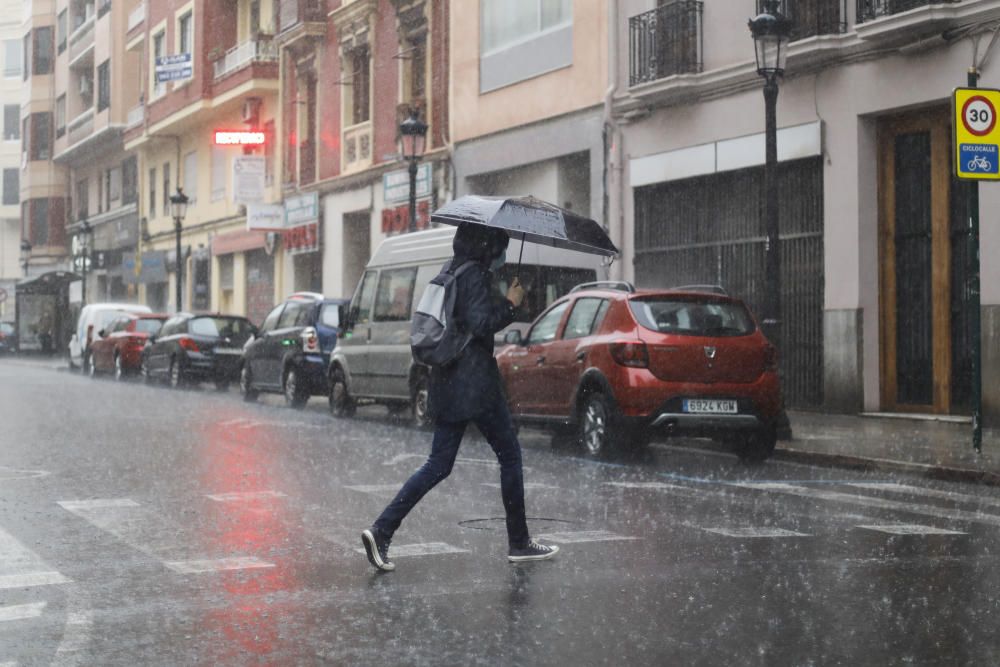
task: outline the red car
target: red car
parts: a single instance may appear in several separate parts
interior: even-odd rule
[[[629,283],[595,283],[581,286],[555,302],[535,320],[526,335],[511,330],[497,356],[515,422],[573,430],[587,454],[597,457],[626,445],[645,444],[654,433],[712,437],[732,442],[743,460],[761,461],[774,451],[777,423],[782,410],[776,350],[763,335],[745,303],[718,291],[688,289],[637,292]]]
[[[100,338],[91,343],[91,361],[89,370],[92,377],[104,373],[112,373],[116,380],[124,380],[128,375],[137,374],[141,366],[141,353],[148,337],[157,333],[168,317],[167,315],[122,313],[121,317],[115,318],[100,334]]]

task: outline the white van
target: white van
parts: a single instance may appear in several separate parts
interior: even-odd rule
[[[89,347],[92,342],[101,338],[100,332],[109,324],[124,312],[148,314],[152,312],[150,308],[144,305],[121,303],[92,303],[84,306],[81,310],[76,327],[68,344],[68,355],[70,369],[80,367],[85,373],[89,372]]]
[[[350,416],[358,402],[386,404],[393,411],[409,410],[416,425],[427,425],[427,368],[412,360],[409,342],[410,320],[426,286],[453,256],[452,244],[456,228],[448,226],[389,238],[380,244],[368,264],[351,301],[346,326],[331,357],[329,407],[334,416]],[[526,242],[519,269],[520,241],[512,239],[507,251],[507,263],[497,275],[497,295],[504,294],[516,273],[526,291],[525,305],[518,310],[517,320],[511,327],[525,328],[549,305],[577,284],[605,279],[607,273],[601,257]]]

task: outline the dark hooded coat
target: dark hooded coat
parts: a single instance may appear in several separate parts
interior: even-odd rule
[[[494,335],[513,321],[515,312],[514,305],[497,292],[489,266],[493,259],[505,251],[510,238],[501,230],[466,223],[458,228],[453,243],[454,257],[449,266],[456,269],[471,260],[476,265],[458,276],[455,309],[455,324],[463,330],[472,332],[472,340],[459,358],[445,367],[432,369],[430,388],[430,408],[437,420],[447,422],[467,421],[505,400],[500,373],[494,355]]]

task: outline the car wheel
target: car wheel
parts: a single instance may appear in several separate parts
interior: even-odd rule
[[[286,371],[284,381],[284,395],[286,403],[289,407],[296,409],[300,409],[304,407],[308,401],[309,395],[305,392],[305,388],[299,377],[297,369],[293,366]]]
[[[346,382],[346,377],[342,369],[338,367],[331,370],[330,381],[330,391],[328,399],[330,412],[333,417],[338,418],[350,418],[355,414],[356,406],[355,402],[349,393]]]
[[[171,388],[178,389],[183,388],[185,381],[180,362],[176,357],[172,357],[170,361],[168,376],[169,384]]]
[[[88,356],[85,360],[85,366],[87,374],[92,378],[96,378],[98,374],[94,360],[92,356]]]
[[[140,363],[140,375],[142,376],[144,383],[148,385],[153,383],[154,379],[150,373],[149,368],[147,364],[147,360],[143,357]]]
[[[411,403],[412,407],[411,413],[413,425],[419,429],[428,429],[432,424],[432,420],[430,412],[429,389],[429,381],[426,375],[421,375],[414,384]]]
[[[122,362],[121,356],[117,354],[114,357],[114,379],[119,382],[123,381],[127,379],[127,374]]]
[[[771,456],[776,446],[776,430],[772,427],[758,430],[744,436],[738,441],[737,454],[742,462],[749,464],[760,464]]]
[[[588,394],[584,399],[580,413],[578,438],[585,454],[590,457],[599,458],[607,456],[612,450],[616,443],[616,439],[619,435],[614,427],[614,418],[613,409],[608,399],[603,393],[596,391]]]
[[[241,368],[240,379],[240,392],[245,402],[255,402],[259,396],[259,392],[254,388],[252,375],[248,364],[245,363]]]

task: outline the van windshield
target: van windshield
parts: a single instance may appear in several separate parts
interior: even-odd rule
[[[755,329],[754,321],[745,307],[738,303],[728,302],[700,301],[659,297],[648,297],[629,300],[629,305],[639,324],[645,328],[662,333],[698,336],[739,336],[752,334]]]
[[[519,277],[520,281],[526,292],[524,306],[516,311],[515,322],[530,323],[560,297],[564,296],[576,285],[597,280],[596,270],[592,269],[568,268],[522,264],[519,271],[517,264],[507,264],[498,273],[496,281],[500,294],[505,294],[515,276]]]

